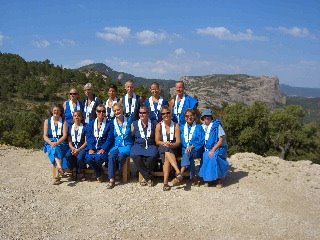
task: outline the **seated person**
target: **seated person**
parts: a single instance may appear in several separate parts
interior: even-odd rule
[[[115,117],[112,121],[114,126],[114,139],[115,139],[113,148],[110,150],[108,158],[108,170],[109,182],[107,185],[107,189],[112,189],[115,185],[115,178],[114,180],[115,174],[117,168],[121,175],[122,171],[123,165],[127,158],[130,154],[130,150],[133,144],[133,141],[131,133],[131,122],[132,124],[131,118],[128,118],[123,115],[123,107],[121,103],[116,103],[112,106]]]
[[[140,184],[142,186],[148,186],[152,187],[153,185],[152,173],[157,163],[158,155],[158,150],[155,144],[155,130],[157,122],[149,120],[149,113],[147,107],[144,106],[139,108],[139,120],[135,121],[131,124],[131,131],[134,138],[134,144],[131,149],[130,155],[133,160],[135,165],[138,170],[142,175],[144,179]]]
[[[113,133],[114,129],[112,121],[107,121],[105,117],[106,113],[106,109],[104,105],[100,104],[96,109],[97,118],[89,123],[86,127],[86,134],[87,146],[86,150],[88,150],[85,157],[87,163],[94,169],[98,182],[103,182],[103,171],[102,164],[107,161],[107,158],[109,151],[113,145],[114,141]]]
[[[76,181],[76,179],[81,180],[84,176],[84,169],[86,168],[85,159],[86,149],[85,151],[86,146],[85,127],[82,122],[83,118],[82,117],[82,112],[80,111],[75,111],[73,114],[73,123],[71,127],[68,132],[68,137],[69,149],[65,157],[67,160],[71,169],[76,169],[76,174],[77,175],[73,176]]]
[[[161,110],[162,120],[161,122],[157,124],[156,128],[155,139],[163,165],[164,182],[163,191],[167,191],[170,190],[170,186],[168,184],[169,173],[172,166],[174,169],[176,174],[176,178],[180,181],[182,180],[182,176],[176,160],[176,156],[180,155],[181,151],[180,129],[179,125],[171,120],[171,112],[169,106],[163,106]]]
[[[216,181],[216,187],[221,189],[222,185],[222,180],[226,177],[228,170],[229,165],[227,159],[227,145],[226,136],[224,131],[221,125],[221,121],[218,119],[213,120],[212,111],[209,109],[203,109],[201,115],[201,119],[203,123],[203,127],[205,134],[205,151],[203,154],[199,172],[199,176],[202,177],[205,182],[205,186],[209,186],[209,182]]]
[[[195,111],[192,109],[187,109],[185,112],[185,119],[186,123],[181,127],[181,137],[182,149],[181,172],[182,175],[185,172],[187,168],[190,168],[190,179],[192,179],[192,185],[198,184],[198,182],[195,176],[195,164],[194,159],[202,157],[204,142],[204,133],[203,129],[201,125],[196,123],[195,118]],[[178,179],[176,177],[173,182],[174,185]]]
[[[50,161],[55,167],[56,171],[54,175],[54,180],[52,184],[57,185],[61,183],[59,174],[63,174],[63,168],[68,168],[67,163],[63,163],[63,159],[68,149],[67,138],[68,125],[62,115],[63,111],[61,106],[57,104],[53,104],[51,108],[51,112],[52,116],[44,121],[43,130],[43,138],[45,142],[43,151],[47,154]]]

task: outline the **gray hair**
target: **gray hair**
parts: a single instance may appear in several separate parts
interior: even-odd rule
[[[83,90],[90,89],[92,89],[92,84],[90,83],[88,83],[84,85]]]

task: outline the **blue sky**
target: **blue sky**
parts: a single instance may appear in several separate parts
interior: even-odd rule
[[[103,63],[118,71],[122,71],[143,77],[154,78],[177,79],[185,75],[232,74],[240,73],[258,76],[278,76],[281,83],[297,86],[310,87],[320,87],[320,1],[283,1],[267,0],[263,1],[245,0],[166,0],[159,1],[147,0],[116,1],[48,0],[37,1],[31,0],[0,0],[0,51],[18,54],[27,60],[41,61],[48,59],[55,64],[70,68],[76,68],[91,63]]]

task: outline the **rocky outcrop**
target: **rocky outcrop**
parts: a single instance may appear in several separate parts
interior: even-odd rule
[[[187,93],[198,98],[201,106],[212,106],[221,107],[225,104],[238,103],[243,103],[247,105],[250,105],[257,101],[263,102],[272,107],[278,105],[285,104],[285,96],[281,94],[279,84],[279,79],[276,77],[263,76],[259,77],[244,75],[216,75],[198,76],[184,76],[179,79],[184,82],[186,87]]]

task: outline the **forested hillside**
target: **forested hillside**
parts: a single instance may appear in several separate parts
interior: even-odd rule
[[[19,56],[12,54],[0,53],[0,143],[3,143],[26,148],[41,148],[43,142],[42,137],[42,123],[49,115],[49,108],[52,102],[63,103],[68,97],[68,92],[71,87],[77,88],[80,94],[80,99],[84,98],[82,88],[85,83],[91,82],[97,95],[106,101],[108,84],[117,84],[119,97],[125,94],[122,84],[118,79],[118,75],[110,76],[106,72],[100,73],[91,69],[72,70],[53,65],[49,60],[28,62]],[[296,160],[305,159],[320,163],[320,118],[305,124],[305,118],[308,114],[303,107],[295,105],[279,107],[273,110],[264,103],[257,102],[250,106],[237,103],[214,109],[217,117],[221,118],[226,132],[229,145],[229,154],[250,151],[264,156],[271,155],[278,155],[284,159]],[[145,83],[135,88],[140,95],[145,97],[149,94],[147,89],[149,83]]]

